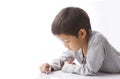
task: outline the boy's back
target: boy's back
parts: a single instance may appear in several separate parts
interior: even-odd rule
[[[93,54],[94,56],[93,57],[96,55],[96,57],[99,61],[99,59],[104,61],[100,64],[102,64],[100,70],[101,71],[105,72],[114,73],[120,72],[120,53],[113,48],[113,47],[103,35],[98,32],[94,31],[93,30],[92,35],[90,40],[91,44],[90,42],[88,47],[92,48],[90,47],[94,44],[95,45],[94,43],[96,43],[96,47],[94,48],[93,49],[89,49],[87,50],[91,50],[95,51],[95,48],[97,48],[98,45],[98,48],[95,53],[96,53],[98,54]],[[98,57],[99,53],[98,55],[99,52],[103,53],[103,57]],[[100,62],[96,60],[95,60],[95,62]]]

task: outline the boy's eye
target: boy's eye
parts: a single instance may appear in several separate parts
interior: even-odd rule
[[[69,40],[64,40],[64,43],[69,43],[71,41]]]

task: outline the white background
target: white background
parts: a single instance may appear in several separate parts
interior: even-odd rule
[[[109,41],[116,49],[120,51],[120,41],[119,43],[120,38],[119,34],[120,34],[119,28],[120,24],[120,13],[119,4],[120,4],[119,0],[0,0],[0,79],[33,79],[40,73],[39,70],[39,66],[44,62],[49,62],[56,58],[60,56],[64,50],[66,50],[60,41],[52,35],[51,30],[51,25],[54,18],[59,11],[63,8],[69,6],[74,6],[82,8],[87,12],[91,19],[91,21],[92,29],[95,30],[100,31]]]

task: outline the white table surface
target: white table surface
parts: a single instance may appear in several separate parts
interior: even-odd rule
[[[40,75],[36,78],[34,79],[120,79],[120,74],[110,74],[102,73],[98,73],[98,75],[94,76],[85,76],[74,74],[69,73],[65,73],[60,70],[61,71],[56,71],[49,74],[42,74],[44,73],[38,74]]]

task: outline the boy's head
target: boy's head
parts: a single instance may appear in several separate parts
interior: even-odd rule
[[[79,38],[79,35],[84,33],[84,38],[88,39],[89,35],[90,35],[91,29],[90,20],[88,14],[83,10],[79,8],[75,7],[69,7],[62,9],[57,15],[54,20],[52,24],[52,33],[57,36],[59,36],[63,34],[63,35],[72,36],[76,38],[76,39]],[[79,49],[80,46],[77,46],[79,47],[75,50]]]

